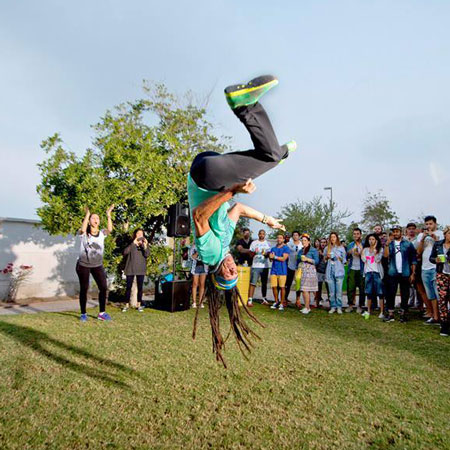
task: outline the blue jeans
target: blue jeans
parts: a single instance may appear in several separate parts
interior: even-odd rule
[[[342,289],[343,285],[344,277],[336,277],[334,274],[334,270],[330,274],[330,278],[327,282],[329,287],[330,294],[330,304],[332,308],[342,308]]]
[[[429,270],[422,270],[422,279],[423,283],[427,296],[429,300],[436,300],[439,298],[437,289],[436,278],[436,269],[431,269]]]

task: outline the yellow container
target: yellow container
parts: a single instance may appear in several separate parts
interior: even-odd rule
[[[243,301],[247,303],[248,299],[250,282],[251,268],[252,267],[244,266],[237,266],[238,272],[238,281],[237,286],[238,288]]]

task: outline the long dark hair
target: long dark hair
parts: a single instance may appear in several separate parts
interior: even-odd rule
[[[97,213],[91,213],[89,217],[88,225],[87,226],[86,231],[86,235],[91,235],[92,237],[91,229],[90,220],[93,214],[98,215]],[[100,227],[98,231],[100,232]]]
[[[373,236],[376,240],[377,241],[376,248],[377,253],[379,253],[381,251],[382,247],[381,241],[379,237],[374,233],[370,233],[366,238],[364,244],[364,248],[370,248],[369,238]]]
[[[302,250],[304,256],[305,255],[309,252],[309,251],[311,247],[311,239],[308,234],[303,234],[301,237],[302,239],[305,238],[307,239],[309,243],[308,246],[304,246]]]
[[[138,228],[134,230],[132,237],[132,240],[133,242],[136,238],[138,232],[141,231],[142,231],[142,232],[145,238],[145,232],[142,228]]]
[[[208,303],[209,307],[209,316],[212,334],[212,349],[216,356],[216,360],[221,362],[226,369],[227,366],[222,353],[225,343],[232,330],[239,348],[243,355],[247,359],[247,353],[250,353],[253,345],[251,338],[261,339],[248,325],[247,325],[242,316],[240,307],[242,307],[252,321],[264,328],[263,324],[249,311],[244,302],[237,287],[235,287],[230,290],[221,292],[216,289],[210,276],[209,274],[206,283],[206,293],[205,297],[209,299]],[[220,308],[222,307],[224,298],[228,312],[231,328],[230,332],[224,340],[220,330],[219,317]],[[197,328],[199,308],[197,308],[194,321],[193,336],[195,340]]]

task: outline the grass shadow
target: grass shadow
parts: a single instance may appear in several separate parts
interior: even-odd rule
[[[51,337],[47,333],[28,327],[6,322],[0,320],[0,332],[9,338],[11,338],[41,355],[58,364],[64,367],[87,376],[121,388],[129,388],[128,384],[116,378],[117,374],[89,365],[80,364],[66,357],[60,355],[55,352],[48,349],[47,346],[54,346],[67,352],[67,354],[82,357],[90,363],[116,371],[120,374],[131,375],[135,375],[135,371],[119,363],[92,354],[84,349],[71,345],[65,343]]]
[[[348,317],[347,314],[341,317],[328,317],[327,312],[315,312],[301,321],[302,326],[319,332],[327,336],[337,336],[346,340],[379,346],[389,352],[389,349],[406,352],[412,355],[419,357],[440,368],[450,369],[450,345],[439,334],[438,327],[430,327],[423,325],[423,321],[413,320],[405,324],[373,322],[378,319],[374,317],[367,321],[362,318]],[[384,331],[390,327],[388,334]]]

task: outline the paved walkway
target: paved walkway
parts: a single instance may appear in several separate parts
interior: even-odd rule
[[[65,299],[65,300],[46,302],[39,302],[33,303],[26,305],[13,305],[5,307],[0,307],[0,315],[16,315],[25,313],[32,314],[32,313],[49,312],[79,311],[79,303],[78,299],[72,300]],[[87,305],[89,307],[94,307],[98,306],[98,301],[94,300],[88,300]]]
[[[0,307],[0,315],[15,315],[27,313],[30,314],[34,313],[47,312],[79,311],[79,303],[77,299],[64,299],[64,300],[45,302],[38,302],[27,305],[13,305],[4,307]],[[87,306],[91,308],[98,306],[98,300],[88,300]],[[255,291],[254,297],[257,299],[262,299],[261,290],[258,286]],[[272,302],[274,298],[271,289],[268,289],[268,300]],[[346,295],[343,295],[343,305],[345,308],[348,304],[348,300]],[[291,292],[290,296],[290,300],[293,304],[295,301],[295,294]],[[397,297],[396,303],[399,304],[401,298]],[[151,298],[144,298],[144,300],[148,300]]]

